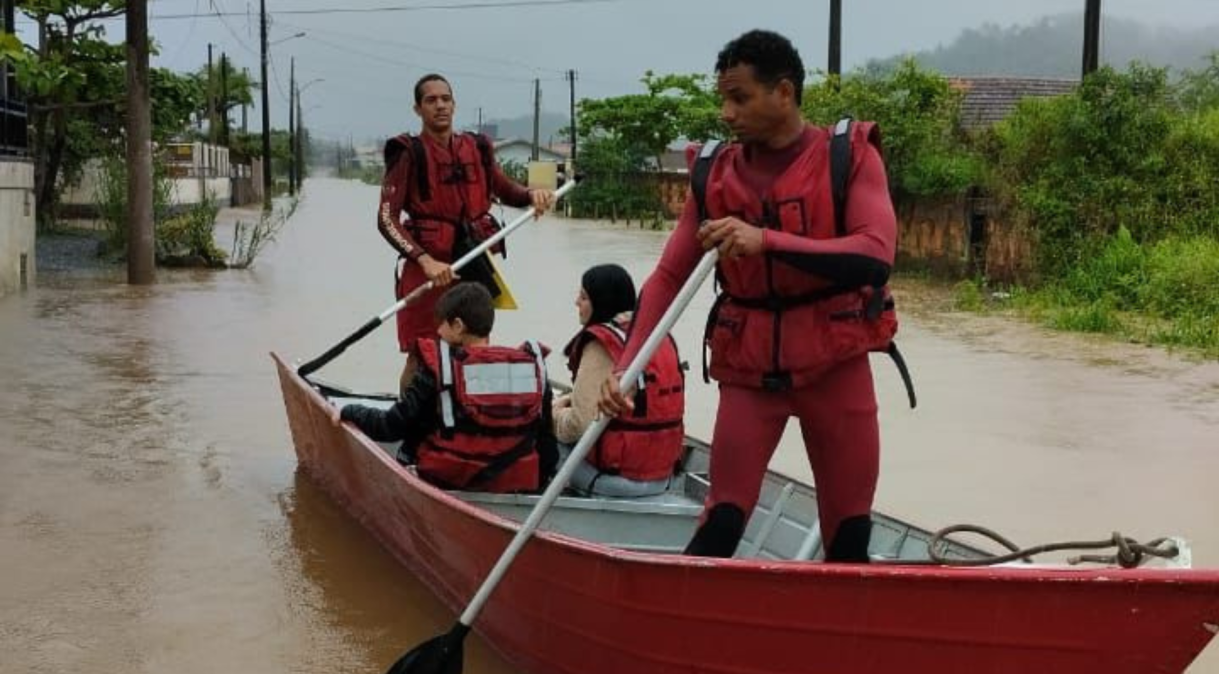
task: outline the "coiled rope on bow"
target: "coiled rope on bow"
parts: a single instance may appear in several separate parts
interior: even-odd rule
[[[1067,558],[1068,564],[1093,563],[1118,565],[1124,568],[1136,568],[1149,557],[1168,559],[1176,558],[1180,552],[1177,546],[1166,536],[1143,543],[1115,532],[1109,539],[1093,541],[1071,541],[1021,548],[1003,536],[985,527],[969,524],[958,524],[941,529],[933,535],[928,545],[928,551],[931,563],[955,566],[986,566],[1021,560],[1031,563],[1034,555],[1067,550],[1103,550],[1116,547],[1115,553],[1110,555],[1082,554]],[[988,538],[1008,549],[1009,553],[969,559],[945,557],[942,550],[950,542],[948,536],[955,533],[971,533]]]

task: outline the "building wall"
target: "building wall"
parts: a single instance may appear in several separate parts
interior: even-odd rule
[[[23,282],[22,276],[24,267],[24,283],[34,284],[36,270],[35,239],[36,230],[33,165],[30,161],[0,157],[0,296],[19,290]]]
[[[1027,280],[1032,273],[1035,253],[1033,232],[997,210],[989,199],[962,196],[953,198],[921,199],[901,205],[897,208],[898,231],[897,268],[922,267],[943,275],[958,276],[977,273],[994,281],[1007,282]],[[662,174],[659,186],[662,200],[670,217],[677,218],[681,213],[687,193],[687,175]],[[978,225],[976,232],[971,232],[971,223]]]

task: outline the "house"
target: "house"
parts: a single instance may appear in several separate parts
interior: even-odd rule
[[[22,289],[34,282],[36,262],[35,247],[36,228],[35,221],[34,166],[28,155],[27,110],[23,101],[15,97],[4,82],[0,82],[0,296]],[[0,79],[4,76],[5,70],[0,68]]]
[[[1012,77],[956,77],[949,80],[951,87],[963,93],[960,111],[960,123],[963,128],[970,131],[980,130],[989,127],[1005,118],[1013,112],[1021,100],[1032,97],[1052,97],[1073,92],[1079,84],[1077,80],[1042,78]]]
[[[532,142],[524,139],[516,138],[512,138],[495,141],[494,148],[497,160],[502,164],[511,161],[526,166],[532,159]],[[553,162],[560,164],[565,163],[568,157],[569,147],[566,152],[562,152],[558,146],[551,148],[542,145],[539,149],[539,160]]]

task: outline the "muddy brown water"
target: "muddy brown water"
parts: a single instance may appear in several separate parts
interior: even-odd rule
[[[0,672],[376,672],[407,648],[448,627],[455,618],[297,469],[269,351],[302,360],[314,356],[390,303],[393,256],[372,226],[376,189],[351,182],[316,180],[283,235],[248,272],[162,271],[154,288],[125,287],[121,270],[44,273],[38,287],[0,300],[0,589]],[[882,408],[883,462],[877,508],[932,528],[966,520],[992,526],[1021,543],[1105,537],[1114,529],[1141,539],[1180,533],[1192,541],[1195,566],[1219,567],[1219,366],[1140,347],[1047,332],[1002,318],[944,313],[935,290],[909,281],[896,289],[907,308],[900,341],[916,377],[921,407],[908,411],[896,372],[883,358],[873,361]],[[619,261],[641,281],[662,247],[666,234],[547,218],[514,236],[504,268],[523,311],[502,314],[495,334],[501,342],[535,337],[559,349],[574,330],[574,292],[580,273],[593,262]],[[364,390],[390,390],[399,370],[392,327],[384,327],[321,373]],[[675,331],[686,358],[697,366],[699,336],[711,296],[705,288]],[[706,438],[714,414],[715,390],[691,377],[689,432]],[[800,477],[809,476],[794,428],[786,435],[772,465]],[[476,638],[468,642],[467,672],[510,672],[511,668]],[[1219,673],[1219,647],[1212,645],[1189,672]],[[550,358],[556,377],[565,377],[559,357]]]

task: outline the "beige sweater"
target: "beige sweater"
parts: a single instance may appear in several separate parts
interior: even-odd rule
[[[573,444],[578,442],[583,433],[593,422],[597,416],[601,385],[612,372],[614,364],[606,348],[594,340],[589,340],[583,348],[580,364],[573,383],[573,391],[569,395],[570,405],[555,408],[554,415],[555,435],[558,441],[565,444]]]

